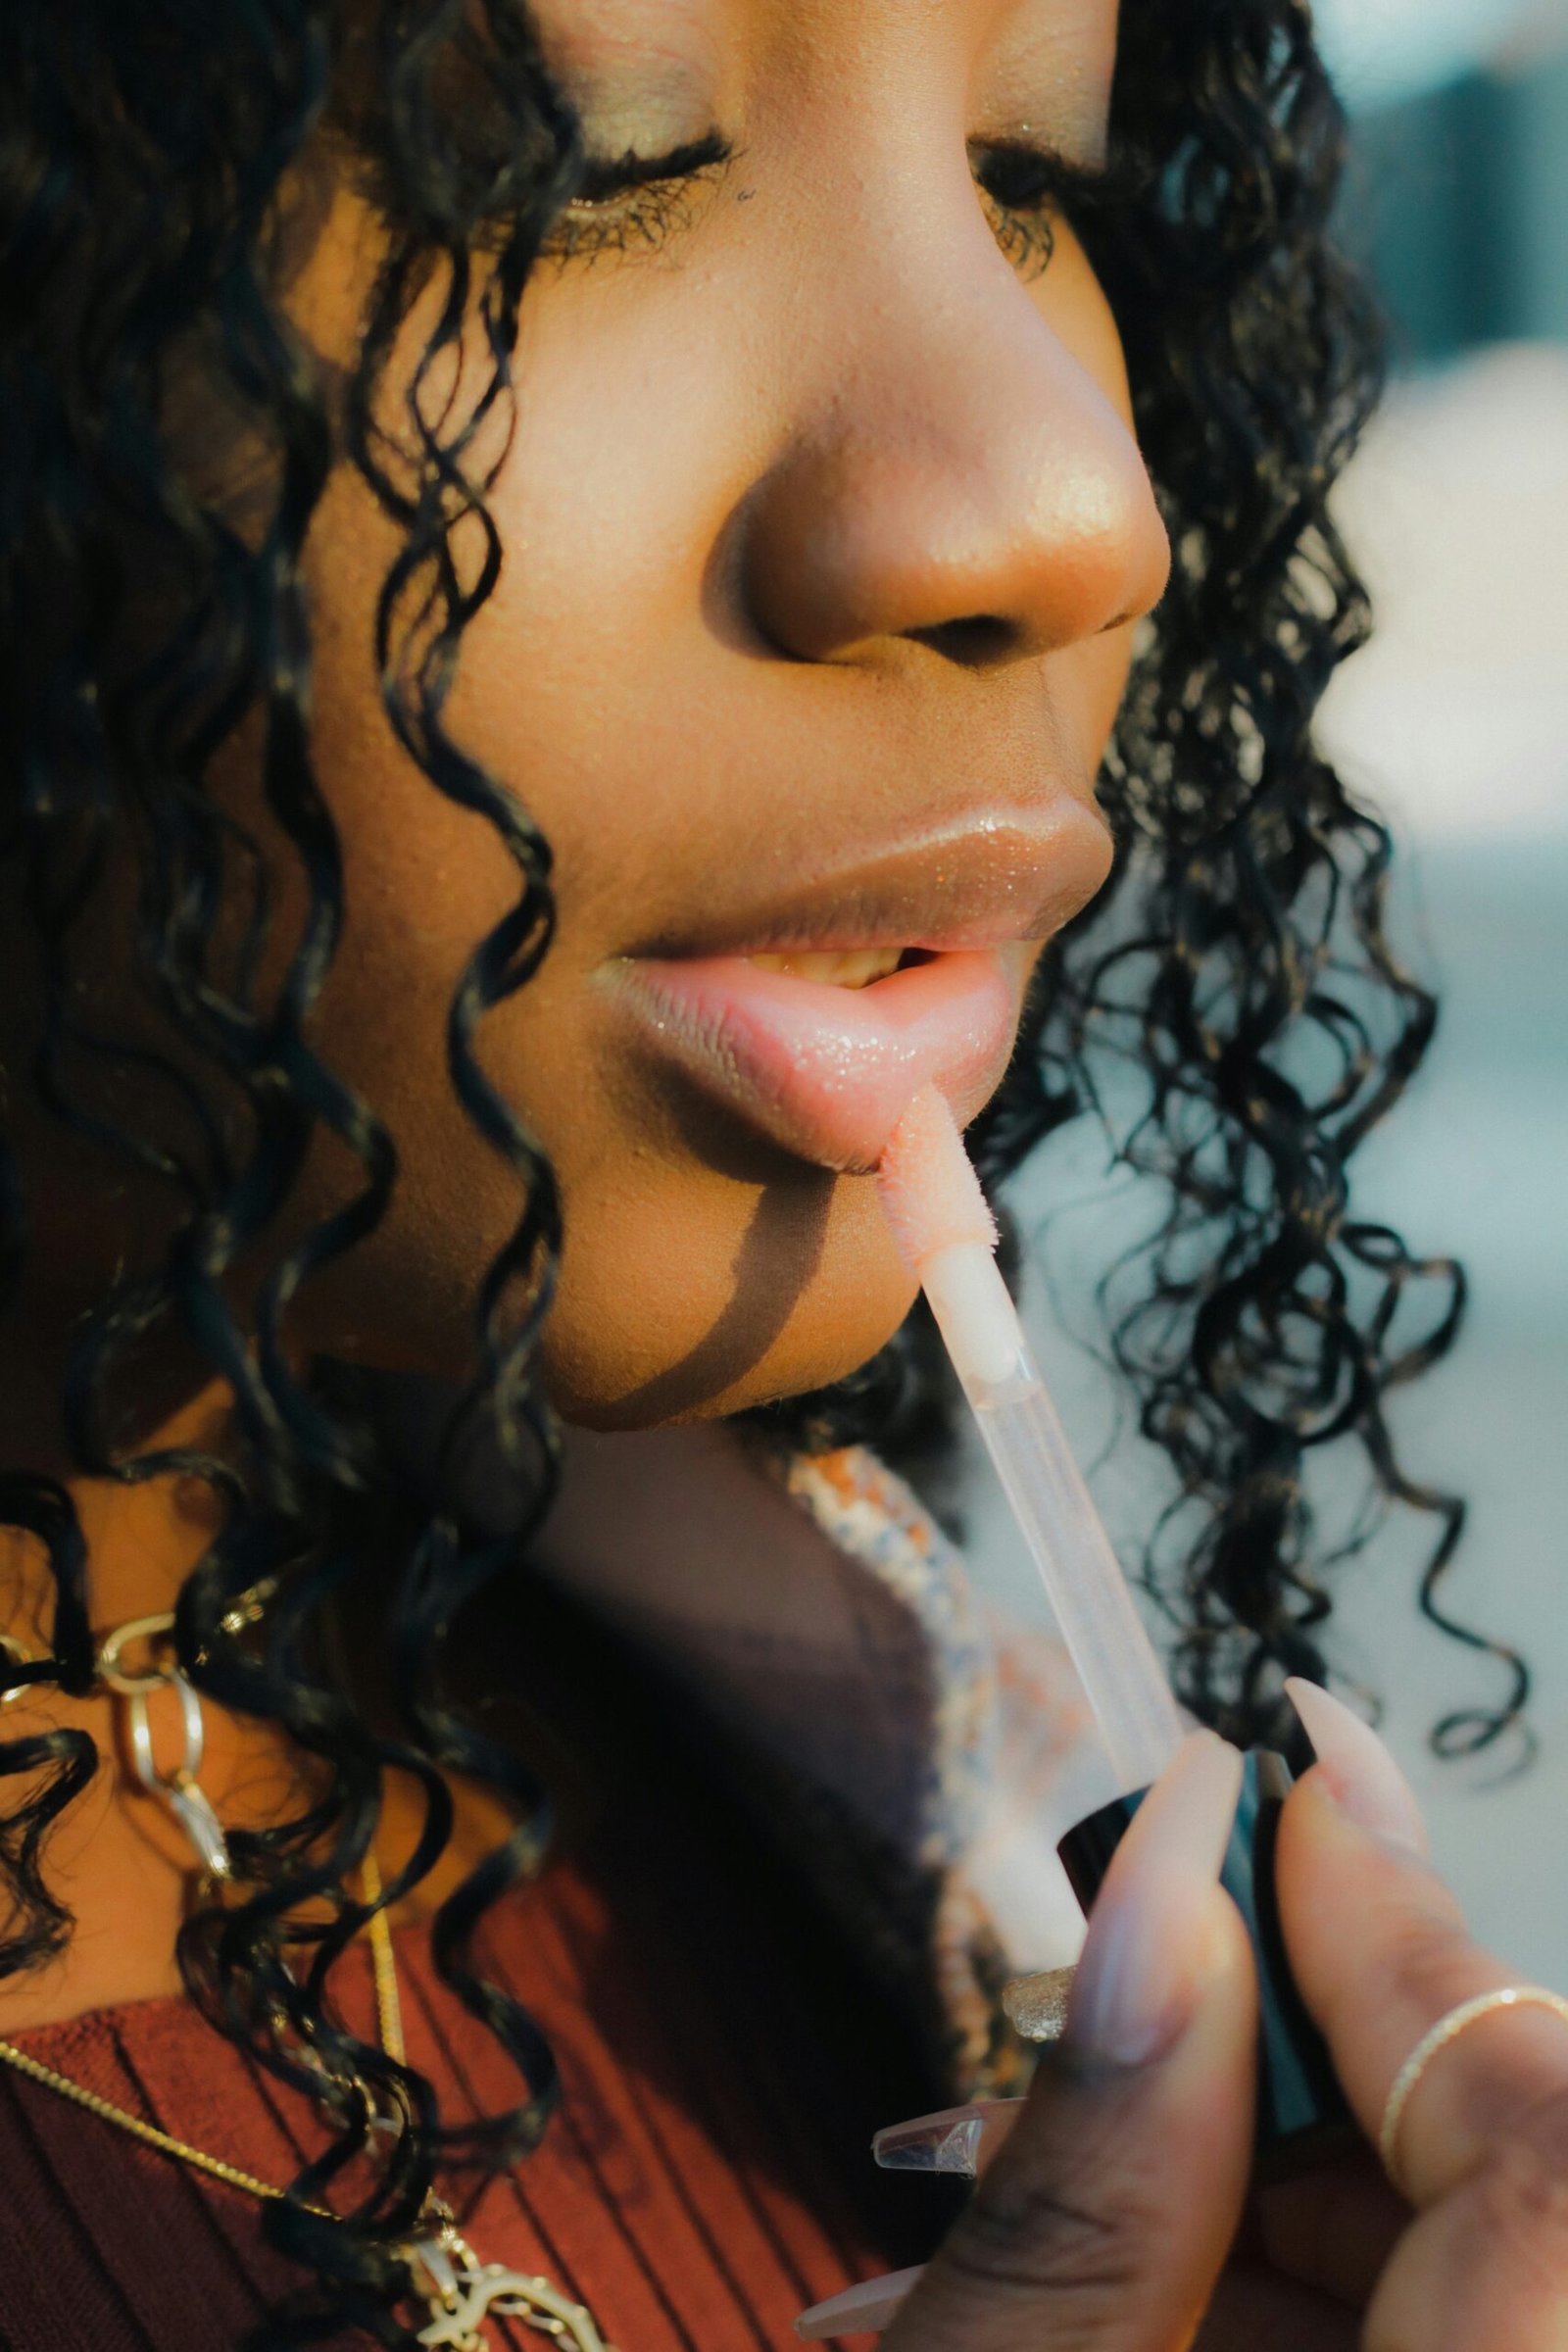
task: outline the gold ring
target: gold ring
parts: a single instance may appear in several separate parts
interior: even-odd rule
[[[1068,1996],[1075,1970],[1068,1967],[1015,1976],[1004,1985],[1001,1996],[1004,2011],[1014,2031],[1023,2038],[1042,2042],[1059,2039],[1064,2029]]]
[[[1545,1987],[1527,1984],[1500,1987],[1463,2001],[1441,2018],[1418,2042],[1400,2068],[1390,2090],[1379,2131],[1379,2151],[1384,2168],[1396,2187],[1405,2194],[1396,2161],[1398,2130],[1411,2094],[1434,2058],[1470,2026],[1495,2010],[1530,2006],[1546,2009],[1568,2024],[1568,1998]]]

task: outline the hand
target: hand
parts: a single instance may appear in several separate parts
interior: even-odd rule
[[[1568,2023],[1542,2007],[1494,2008],[1434,2057],[1403,2107],[1395,2154],[1407,2204],[1367,2151],[1248,2202],[1256,1992],[1241,1920],[1215,1882],[1239,1784],[1239,1759],[1209,1734],[1191,1739],[1140,1810],[1111,1866],[1092,1919],[1061,2046],[1044,2059],[1029,2098],[985,2119],[981,2186],[940,2253],[923,2271],[859,2288],[808,2316],[812,2337],[867,2328],[897,2308],[885,2352],[1568,2352]],[[1364,2131],[1375,2139],[1396,2076],[1430,2028],[1462,2001],[1509,1983],[1508,1971],[1468,1938],[1455,1900],[1428,1867],[1417,1805],[1381,1741],[1327,1694],[1298,1684],[1291,1688],[1320,1759],[1287,1799],[1277,1853],[1278,1895],[1294,1969]]]

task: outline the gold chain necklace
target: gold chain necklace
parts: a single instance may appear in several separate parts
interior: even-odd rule
[[[487,2318],[511,2318],[580,2352],[611,2352],[589,2311],[546,2278],[480,2261],[443,2201],[431,2195],[420,2218],[431,2225],[427,2233],[398,2248],[410,2267],[412,2299],[423,2305],[428,2318],[416,2333],[418,2344],[451,2352],[493,2352]],[[121,1670],[121,1652],[130,1640],[165,1641],[173,1628],[172,1616],[135,1620],[104,1637],[97,1649],[101,1681],[132,1703],[132,1746],[143,1785],[164,1795],[198,1850],[208,1881],[228,1877],[228,1853],[216,1815],[195,1780],[202,1753],[200,1698],[176,1665],[165,1664],[133,1676]],[[0,2037],[0,2061],[157,2151],[261,2202],[284,2202],[289,2193],[124,2110]],[[385,1908],[376,1907],[368,1923],[379,2032],[383,2050],[398,2065],[407,2064],[394,1949]],[[146,1702],[152,1689],[174,1687],[185,1730],[185,1759],[175,1775],[160,1776],[152,1768]],[[378,1907],[383,1887],[373,1853],[367,1851],[361,1873],[364,1900]],[[32,1662],[9,1637],[5,1647],[15,1662]],[[329,2209],[306,2201],[304,2209],[320,2218],[336,2219]]]

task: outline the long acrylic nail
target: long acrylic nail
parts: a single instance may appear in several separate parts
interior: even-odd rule
[[[875,2163],[883,2169],[947,2174],[975,2179],[1009,2133],[1025,2104],[1022,2098],[973,2102],[883,2128],[873,2137],[872,2150]]]
[[[887,2328],[921,2276],[924,2266],[918,2266],[860,2282],[838,2295],[805,2311],[794,2321],[795,2333],[806,2340],[819,2341],[861,2332],[874,2332]]]
[[[1326,1690],[1300,1678],[1290,1678],[1284,1687],[1311,1741],[1326,1788],[1346,1815],[1374,1835],[1426,1856],[1429,1846],[1425,1824],[1413,1791],[1383,1741],[1368,1724]]]
[[[1210,1954],[1214,1918],[1213,1894],[1234,1819],[1244,1770],[1240,1753],[1209,1732],[1190,1735],[1139,1807],[1110,1864],[1093,1910],[1069,2004],[1066,2042],[1124,2065],[1145,2064],[1170,2046],[1188,2022],[1198,1999]]]

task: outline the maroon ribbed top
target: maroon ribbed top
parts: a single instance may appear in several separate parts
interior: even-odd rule
[[[492,1973],[529,2006],[554,2039],[564,2082],[562,2109],[535,2155],[460,2210],[479,2258],[542,2272],[587,2303],[619,2352],[776,2352],[791,2342],[794,2313],[858,2278],[922,2257],[940,2226],[932,2185],[876,2174],[866,2145],[875,2126],[933,2103],[934,2086],[900,2025],[789,1872],[693,1768],[662,1742],[569,1857],[491,1915],[484,1951]],[[0,2067],[0,2346],[11,2352],[214,2352],[242,2343],[266,2308],[302,2283],[301,2274],[265,2244],[256,2203],[151,2151],[51,2092]],[[300,2103],[207,2028],[183,2000],[130,2002],[16,2037],[26,2050],[162,2128],[280,2184],[319,2143]],[[493,2041],[434,1976],[419,1929],[396,1935],[409,2058],[432,2080],[451,2119],[508,2103],[516,2087]],[[374,2033],[370,1967],[363,1946],[343,1963],[344,2006],[358,2032]],[[539,2333],[491,2320],[495,2342],[534,2349]]]

